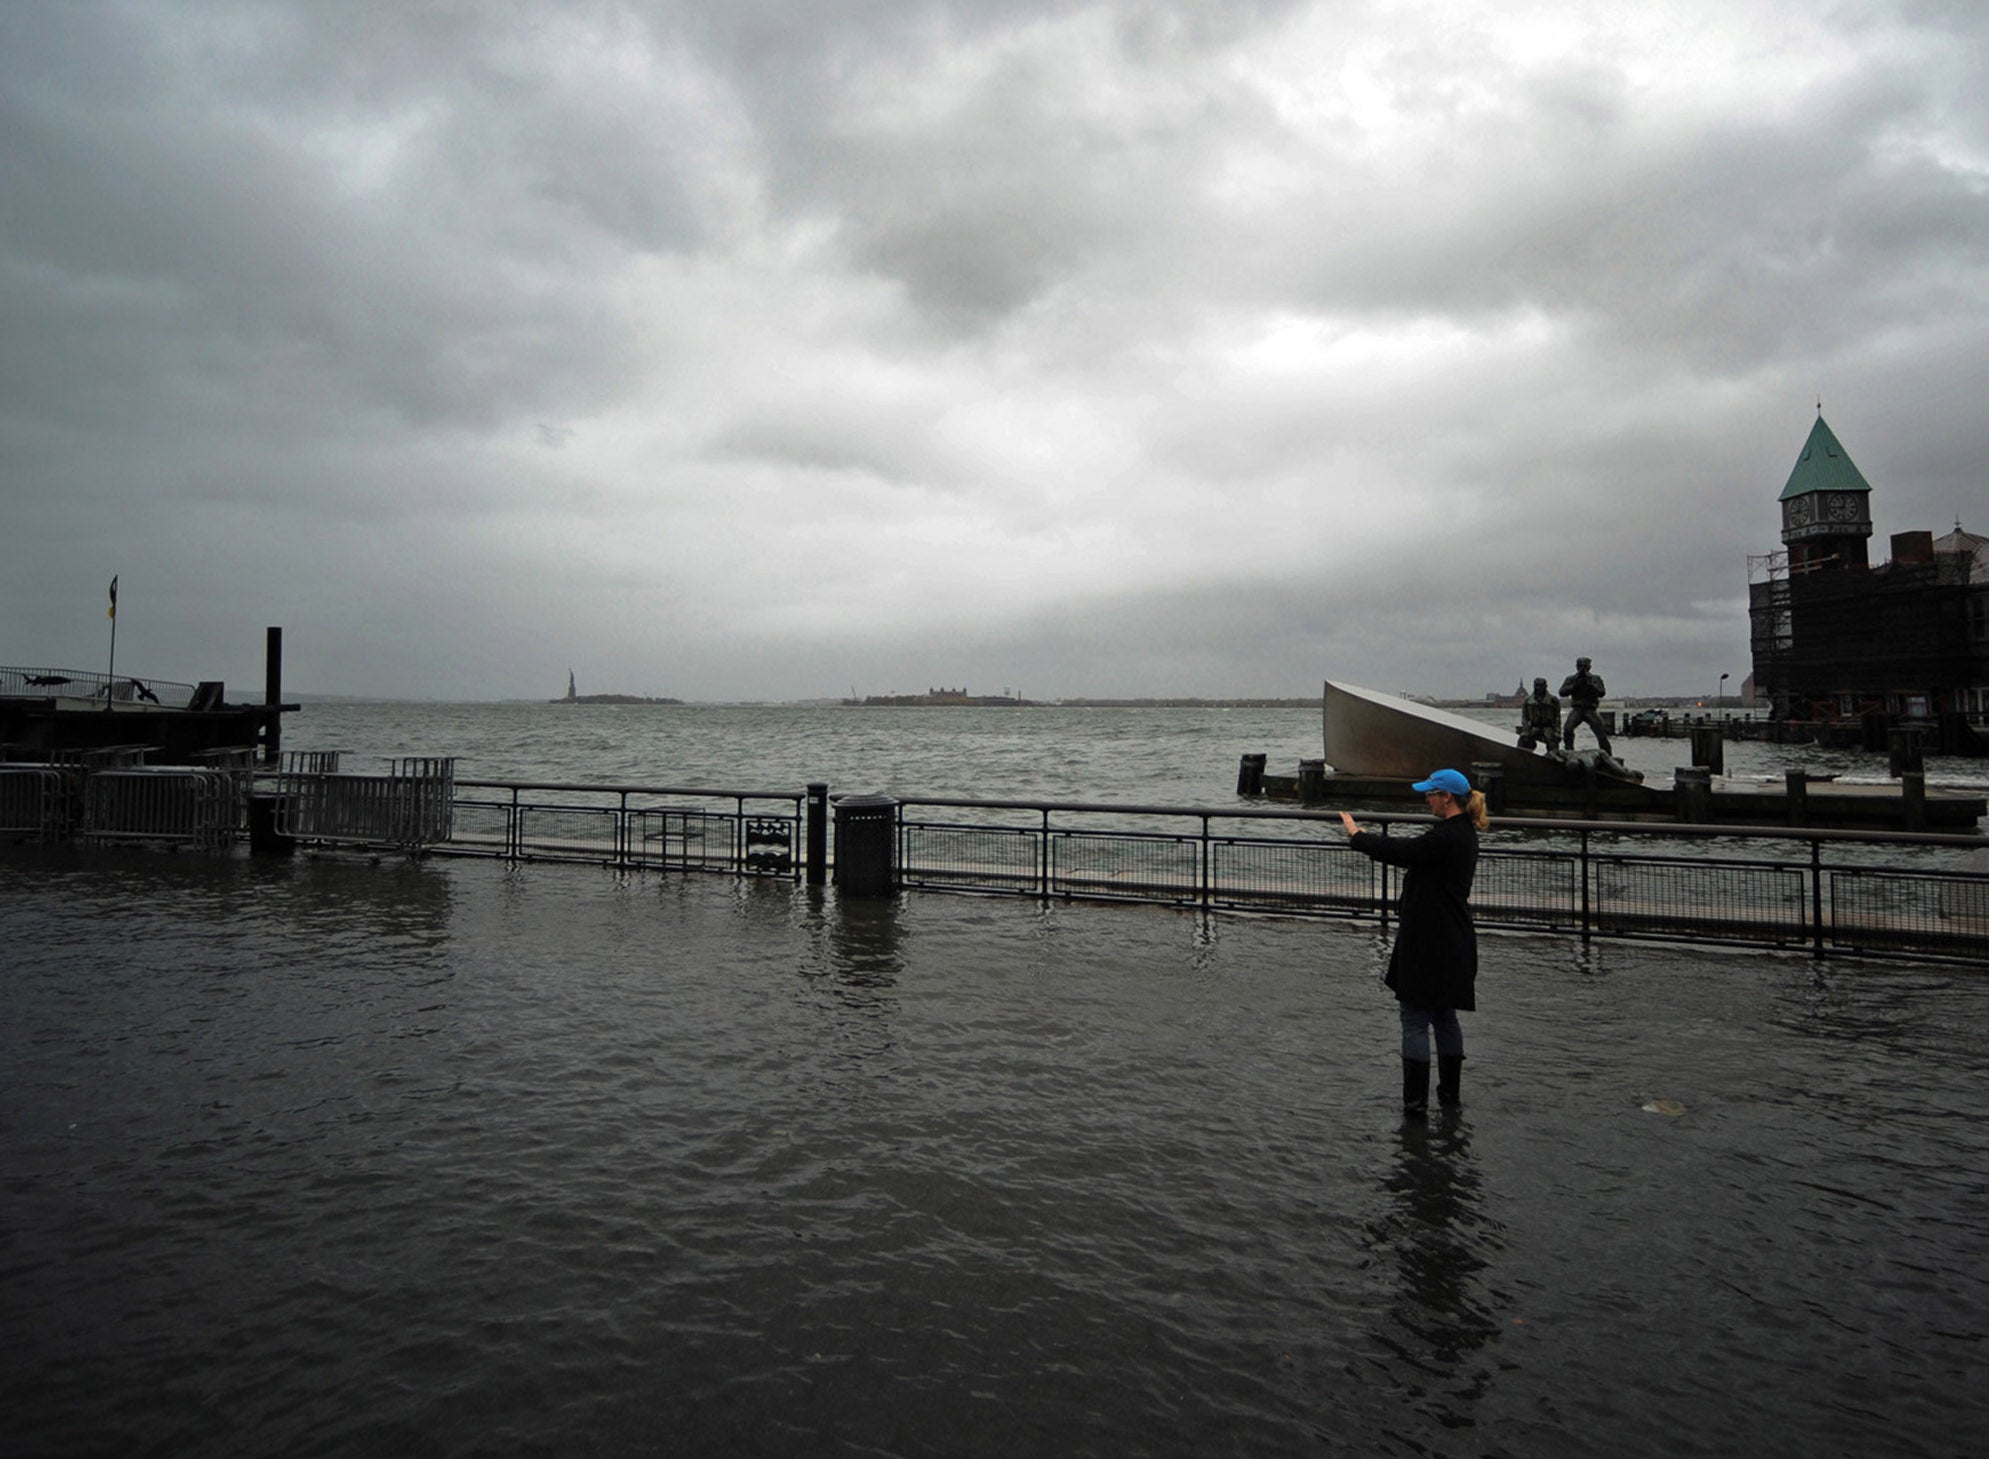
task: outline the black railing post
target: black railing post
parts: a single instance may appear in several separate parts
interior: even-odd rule
[[[827,841],[829,785],[825,782],[809,782],[806,787],[807,816],[805,838],[806,880],[809,885],[824,885],[827,880]]]
[[[1377,862],[1376,866],[1379,872],[1379,910],[1381,931],[1385,936],[1389,923],[1389,908],[1391,889],[1390,867],[1388,862]],[[1383,823],[1381,834],[1386,838],[1390,833],[1390,825]]]
[[[1579,849],[1581,880],[1581,935],[1584,942],[1590,940],[1592,929],[1592,876],[1590,850],[1590,831],[1584,827],[1579,833]]]
[[[1200,905],[1205,909],[1210,906],[1212,898],[1212,849],[1210,841],[1210,817],[1205,812],[1200,818],[1201,827],[1200,844]]]
[[[803,835],[803,812],[804,796],[797,795],[792,798],[792,821],[789,835],[797,840]],[[800,881],[804,869],[803,862],[800,856],[796,854],[791,864],[791,878]],[[790,840],[790,851],[797,849],[795,840]]]
[[[1050,898],[1052,881],[1051,861],[1050,813],[1047,807],[1039,811],[1040,823],[1038,855],[1040,899],[1047,903]]]
[[[1820,959],[1825,953],[1824,937],[1821,850],[1821,839],[1810,837],[1811,885],[1811,912],[1813,956]]]

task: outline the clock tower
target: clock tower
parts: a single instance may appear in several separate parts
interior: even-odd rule
[[[1868,540],[1873,532],[1869,503],[1871,489],[1819,413],[1802,452],[1780,496],[1783,541],[1787,549],[1790,573],[1836,568],[1868,566]]]

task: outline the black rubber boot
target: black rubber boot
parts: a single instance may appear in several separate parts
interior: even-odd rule
[[[1437,1094],[1440,1105],[1449,1108],[1456,1108],[1461,1104],[1460,1087],[1461,1066],[1465,1055],[1438,1055],[1438,1077]]]
[[[1405,1056],[1402,1061],[1403,1073],[1403,1112],[1406,1117],[1421,1118],[1426,1116],[1427,1111],[1430,1071],[1430,1062],[1409,1059]]]

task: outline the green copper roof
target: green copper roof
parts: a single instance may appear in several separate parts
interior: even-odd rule
[[[1778,500],[1785,501],[1798,496],[1821,491],[1852,491],[1869,493],[1871,489],[1819,413],[1792,473]]]

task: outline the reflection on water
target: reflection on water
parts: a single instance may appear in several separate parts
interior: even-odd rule
[[[841,899],[828,923],[831,976],[846,990],[877,990],[893,988],[901,972],[900,944],[901,917],[895,896]]]
[[[1472,1155],[1468,1122],[1456,1114],[1438,1114],[1429,1121],[1402,1121],[1392,1162],[1379,1183],[1389,1202],[1367,1228],[1370,1248],[1393,1265],[1396,1277],[1393,1297],[1371,1335],[1378,1349],[1389,1355],[1383,1374],[1414,1408],[1447,1430],[1475,1425],[1475,1406],[1495,1380],[1494,1366],[1476,1355],[1501,1333],[1498,1312],[1511,1304],[1488,1293],[1486,1284],[1502,1245],[1499,1228],[1481,1207],[1482,1176]]]
[[[1439,1117],[1434,1124],[1406,1121],[1401,1130],[1400,1158],[1383,1186],[1396,1199],[1397,1222],[1392,1244],[1400,1274],[1405,1325],[1425,1340],[1429,1351],[1445,1361],[1457,1360],[1495,1336],[1498,1328],[1476,1296],[1478,1274],[1486,1269],[1499,1244],[1496,1226],[1487,1220],[1479,1204],[1481,1178],[1471,1155],[1468,1127],[1454,1117]]]

